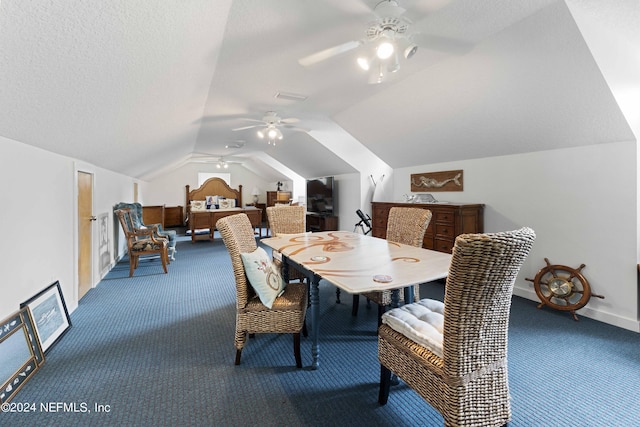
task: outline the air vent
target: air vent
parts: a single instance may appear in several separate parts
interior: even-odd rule
[[[280,99],[294,101],[303,101],[305,100],[309,97],[307,96],[290,92],[286,92],[280,91],[275,94],[275,98]]]

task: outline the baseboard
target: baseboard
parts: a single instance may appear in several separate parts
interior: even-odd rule
[[[124,258],[124,254],[121,254],[101,273],[100,281],[104,279],[115,266]],[[99,285],[98,284],[97,282],[95,286]]]
[[[582,316],[628,330],[640,333],[640,320],[626,318],[609,313],[593,309],[589,307],[583,307],[583,308],[575,312],[580,316]],[[534,301],[539,302],[540,300],[534,290],[531,290],[514,287],[513,294],[520,297]]]

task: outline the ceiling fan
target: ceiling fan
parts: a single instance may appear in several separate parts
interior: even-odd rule
[[[374,8],[373,13],[376,19],[365,29],[365,38],[351,41],[319,51],[298,60],[302,66],[308,67],[358,48],[365,46],[364,52],[358,57],[357,62],[362,69],[370,72],[369,83],[380,83],[385,80],[389,73],[396,73],[400,68],[399,58],[410,59],[418,50],[419,46],[452,53],[461,53],[470,49],[469,44],[456,40],[409,31],[414,24],[405,14],[406,10],[394,0],[382,0]]]
[[[298,118],[280,118],[275,111],[267,111],[261,120],[247,118],[244,119],[246,120],[258,123],[259,124],[250,125],[232,129],[232,131],[240,131],[254,128],[258,128],[257,134],[260,139],[266,139],[269,144],[273,144],[275,147],[276,140],[282,140],[283,136],[282,131],[278,128],[282,127],[292,129],[294,130],[307,131],[306,129],[298,128],[291,125],[300,121]]]

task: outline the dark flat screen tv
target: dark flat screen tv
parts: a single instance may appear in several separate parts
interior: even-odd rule
[[[323,178],[319,178],[307,180],[306,188],[307,202],[307,212],[314,213],[321,215],[335,215],[334,198],[334,177],[325,177]]]

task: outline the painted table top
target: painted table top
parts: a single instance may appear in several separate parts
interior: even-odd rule
[[[451,255],[444,253],[391,242],[383,239],[346,231],[329,231],[272,237],[260,241],[333,284],[350,293],[359,293],[379,290],[396,289],[447,277]]]

